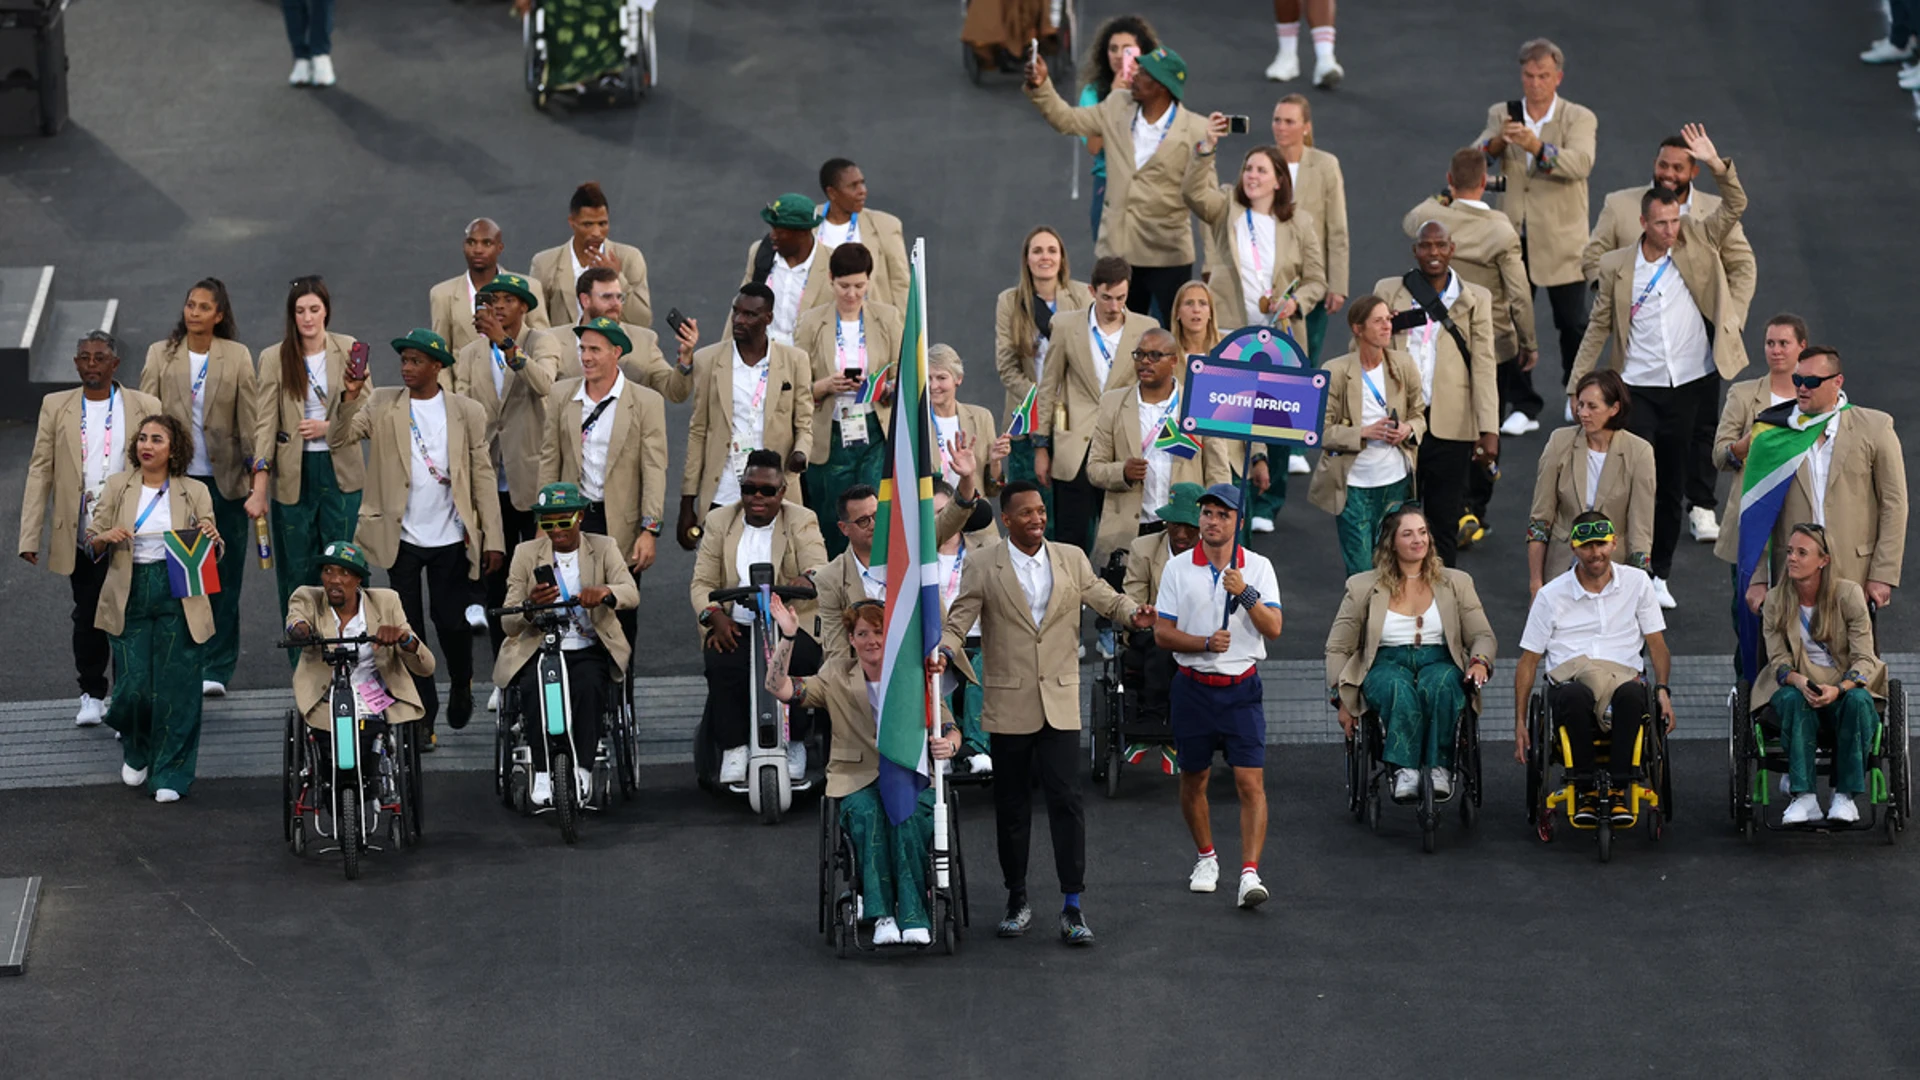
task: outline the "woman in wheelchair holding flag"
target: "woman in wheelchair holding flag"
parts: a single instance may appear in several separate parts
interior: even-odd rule
[[[1886,702],[1886,667],[1877,655],[1868,604],[1861,586],[1831,573],[1828,540],[1823,526],[1806,523],[1793,525],[1787,542],[1786,580],[1770,589],[1761,612],[1767,662],[1755,684],[1751,706],[1754,710],[1770,705],[1779,722],[1789,764],[1788,781],[1794,798],[1782,817],[1783,824],[1801,824],[1823,820],[1815,787],[1817,737],[1822,728],[1834,730],[1832,796],[1824,819],[1850,824],[1860,818],[1853,796],[1865,792],[1865,766],[1879,723],[1877,708]]]
[[[1349,577],[1344,598],[1325,645],[1327,678],[1334,689],[1340,725],[1350,737],[1366,708],[1377,712],[1384,728],[1384,760],[1395,768],[1392,798],[1402,802],[1419,796],[1419,769],[1430,769],[1435,796],[1444,798],[1452,793],[1454,729],[1468,701],[1467,683],[1478,689],[1491,677],[1496,642],[1470,574],[1443,566],[1421,505],[1411,501],[1389,511],[1381,524],[1372,570]]]

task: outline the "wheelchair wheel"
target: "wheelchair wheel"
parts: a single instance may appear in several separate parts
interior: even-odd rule
[[[1891,774],[1889,780],[1890,806],[1898,810],[1896,830],[1904,832],[1904,824],[1912,815],[1912,780],[1910,734],[1907,724],[1906,707],[1907,702],[1902,681],[1895,679],[1888,682],[1886,718]]]
[[[1366,812],[1366,787],[1370,764],[1366,756],[1364,733],[1357,732],[1345,739],[1345,756],[1348,803],[1347,809],[1357,822],[1364,821]]]
[[[1542,842],[1552,842],[1554,826],[1546,801],[1549,794],[1548,778],[1551,764],[1547,742],[1548,728],[1545,695],[1536,690],[1529,696],[1527,722],[1529,742],[1527,770],[1527,788],[1528,796],[1527,817]]]
[[[1612,837],[1613,833],[1610,815],[1603,814],[1596,828],[1597,846],[1599,861],[1604,864],[1610,862],[1612,850]]]
[[[963,69],[972,85],[979,86],[983,81],[983,65],[973,45],[961,41]]]
[[[1729,717],[1728,747],[1729,799],[1730,812],[1736,830],[1742,830],[1753,811],[1751,802],[1752,784],[1752,762],[1746,753],[1752,726],[1752,718],[1750,713],[1751,687],[1747,681],[1741,679],[1730,692],[1728,701]]]
[[[1102,784],[1107,780],[1108,762],[1107,744],[1112,736],[1108,729],[1107,716],[1111,693],[1104,676],[1094,680],[1090,693],[1090,711],[1093,721],[1089,750],[1091,776],[1095,783]]]
[[[540,40],[540,29],[535,23],[544,21],[542,13],[536,10],[524,15],[522,20],[523,42],[523,65],[525,89],[531,95],[534,106],[544,112],[550,100],[546,84],[547,69],[544,42]]]
[[[390,727],[396,768],[395,780],[399,798],[399,808],[394,817],[398,846],[409,853],[419,844],[421,836],[421,790],[417,770],[417,754],[414,722]]]
[[[970,927],[970,902],[959,826],[958,793],[949,789],[948,838],[950,872],[958,914],[958,926],[962,928]]]
[[[1455,797],[1460,800],[1459,813],[1463,827],[1470,828],[1474,826],[1482,797],[1481,782],[1481,753],[1477,714],[1469,704],[1457,728]]]
[[[630,702],[625,704],[617,711],[618,723],[615,740],[616,762],[619,791],[624,801],[633,801],[637,796],[638,782],[638,745],[636,724]]]
[[[824,935],[829,935],[829,926],[827,918],[829,906],[829,890],[832,879],[831,849],[833,812],[836,800],[824,796],[820,801],[820,818],[818,887],[818,931]]]
[[[290,843],[293,839],[297,800],[300,788],[298,773],[298,742],[302,721],[295,710],[289,708],[284,715],[283,744],[283,838]]]
[[[511,809],[515,805],[512,790],[513,756],[512,717],[513,693],[510,688],[502,691],[501,707],[496,716],[495,767],[495,790],[504,805]]]

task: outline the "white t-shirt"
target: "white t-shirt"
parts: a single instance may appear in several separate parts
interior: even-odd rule
[[[942,474],[949,484],[958,485],[960,474],[952,467],[951,460],[952,449],[960,432],[960,418],[957,412],[953,417],[943,417],[935,413],[933,419],[941,461]]]
[[[1270,317],[1259,309],[1259,299],[1273,289],[1277,222],[1271,214],[1253,214],[1249,208],[1240,207],[1232,220],[1236,257],[1244,306],[1245,325],[1271,325]]]
[[[1266,638],[1256,629],[1250,614],[1236,601],[1231,617],[1225,617],[1227,599],[1222,574],[1208,560],[1204,544],[1197,544],[1188,554],[1170,557],[1164,567],[1155,603],[1159,618],[1170,620],[1178,630],[1205,638],[1221,629],[1224,621],[1230,633],[1229,649],[1222,653],[1174,653],[1175,662],[1198,671],[1229,676],[1241,675],[1267,656]],[[1282,607],[1273,564],[1262,554],[1240,547],[1238,567],[1247,586],[1259,591],[1259,604],[1276,609]]]
[[[1584,510],[1592,510],[1596,506],[1598,490],[1607,455],[1607,451],[1600,451],[1589,448],[1587,452],[1586,471],[1586,493]]]
[[[327,404],[326,397],[329,392],[326,353],[322,352],[304,356],[308,384],[303,403],[303,420],[327,420]],[[329,447],[325,437],[304,440],[303,451],[326,451]]]
[[[1028,605],[1029,613],[1036,627],[1043,623],[1053,589],[1053,577],[1048,550],[1043,544],[1034,555],[1028,555],[1008,541],[1012,565]]]
[[[170,483],[159,488],[142,485],[137,495],[136,518],[137,525],[131,548],[134,564],[151,564],[161,562],[165,555],[165,534],[174,528],[170,510],[170,497],[160,493],[169,487]],[[139,521],[140,514],[145,514],[145,521]]]
[[[835,346],[835,375],[850,370],[858,370],[864,374],[868,369],[868,353],[864,330],[864,312],[852,320],[837,319]],[[860,420],[859,434],[863,436],[865,431],[864,417],[872,410],[870,405],[857,402],[857,391],[836,395],[834,418],[843,421],[843,426],[849,421]]]
[[[1180,104],[1173,101],[1159,121],[1150,123],[1145,118],[1142,110],[1136,107],[1132,125],[1132,136],[1134,143],[1134,166],[1136,171],[1143,168],[1162,144],[1177,116]]]
[[[1388,609],[1383,619],[1381,636],[1378,643],[1380,647],[1419,645],[1445,645],[1445,637],[1436,598],[1424,612],[1417,616],[1404,615]]]
[[[560,644],[563,650],[577,650],[589,647],[598,642],[598,636],[593,627],[590,612],[583,608],[575,608],[570,610],[570,618]],[[564,585],[563,596],[578,596],[582,588],[579,566],[579,551],[569,552],[554,552],[554,559],[556,583]]]
[[[375,647],[372,643],[362,643],[356,647],[356,662],[349,679],[355,687],[371,682],[380,685],[384,691],[384,683],[377,671]],[[339,636],[350,637],[371,633],[366,622],[364,599],[353,616],[340,626]],[[356,714],[365,712],[364,700],[356,692],[355,697]]]
[[[797,265],[789,265],[786,259],[776,254],[766,285],[776,294],[772,323],[768,333],[770,338],[782,344],[791,345],[800,313],[804,291],[814,260],[820,257],[824,245],[816,242],[805,259]]]
[[[410,488],[402,525],[402,540],[420,547],[442,547],[462,542],[464,530],[459,519],[450,484],[440,482],[440,477],[450,477],[450,451],[447,428],[446,393],[438,392],[431,398],[423,400],[404,399],[411,415],[410,446]]]
[[[771,351],[756,364],[749,365],[744,362],[736,345],[731,346],[732,403],[727,464],[718,481],[713,499],[716,505],[727,505],[740,500],[739,481],[748,453],[762,445],[765,425],[765,403],[770,377]]]
[[[205,404],[208,385],[211,381],[209,369],[210,353],[190,353],[189,376],[191,398],[191,419],[193,442],[193,454],[186,473],[191,476],[210,476],[213,472],[207,448],[207,440],[205,436]]]
[[[108,477],[126,468],[126,444],[128,420],[123,398],[117,386],[111,388],[108,402],[91,402],[81,397],[83,502],[78,522],[76,539],[79,547],[86,547],[85,535],[98,499],[103,492]]]
[[[1099,385],[1104,388],[1108,380],[1112,366],[1115,361],[1121,335],[1124,331],[1124,324],[1110,335],[1099,327],[1097,309],[1089,308],[1089,340],[1090,352],[1098,378]]]
[[[830,249],[845,243],[862,241],[859,229],[859,212],[850,214],[848,222],[837,225],[824,215],[821,223],[816,230],[816,239]]]
[[[772,563],[772,543],[774,522],[770,522],[765,526],[754,526],[743,520],[741,535],[735,551],[736,587],[746,587],[750,585],[750,569],[757,563]],[[755,620],[755,609],[748,605],[735,603],[730,614],[737,623],[750,624]]]
[[[1437,358],[1438,336],[1446,332],[1442,323],[1431,321],[1406,331],[1407,347],[1420,372],[1425,400],[1431,404]],[[1462,288],[1459,276],[1449,269],[1446,288],[1439,293],[1439,304],[1444,309],[1449,309],[1459,298]]]
[[[969,553],[963,537],[955,553],[940,552],[938,558],[938,579],[940,584],[943,615],[950,608],[959,591]],[[967,637],[976,637],[980,634],[978,617],[967,632]]]
[[[1631,312],[1622,377],[1629,386],[1677,387],[1715,372],[1711,345],[1706,332],[1706,323],[1677,267],[1671,264],[1671,252],[1652,262],[1646,260],[1643,246],[1635,244],[1632,293],[1639,307]]]
[[[1532,604],[1520,644],[1522,650],[1542,655],[1548,672],[1568,661],[1580,657],[1613,662],[1642,671],[1641,651],[1646,634],[1665,631],[1664,618],[1649,574],[1635,567],[1615,564],[1608,584],[1598,593],[1589,592],[1580,582],[1577,570],[1556,577],[1543,586]]]
[[[619,401],[625,380],[623,375],[617,373],[610,389],[603,399],[612,401],[605,410],[582,434],[580,487],[584,496],[590,501],[603,501],[606,470],[611,454],[611,438],[619,408]],[[581,407],[580,421],[585,425],[599,403],[589,396],[583,379],[574,397]]]
[[[1808,659],[1811,663],[1833,669],[1838,666],[1829,652],[1823,645],[1812,638],[1810,626],[1814,610],[1811,606],[1801,605],[1798,610],[1799,629],[1801,642]]]
[[[1348,477],[1349,487],[1379,487],[1397,482],[1407,475],[1406,459],[1400,449],[1382,440],[1366,440],[1363,450],[1356,456]],[[1363,381],[1361,427],[1389,418],[1386,400],[1388,366],[1384,363],[1369,373],[1356,365],[1356,376]]]
[[[1142,400],[1137,388],[1133,393],[1136,403],[1137,421],[1142,441],[1139,452],[1147,463],[1147,471],[1142,483],[1142,501],[1138,519],[1142,524],[1159,520],[1157,511],[1167,504],[1174,459],[1168,451],[1153,446],[1165,421],[1177,412],[1179,405],[1177,388],[1164,402],[1149,403]],[[1133,448],[1124,448],[1126,456],[1131,457]]]
[[[1831,470],[1833,451],[1832,427],[1827,434],[1818,438],[1808,453],[1809,478],[1811,482],[1811,507],[1815,523],[1825,526],[1825,502]]]
[[[566,246],[572,273],[568,279],[567,292],[571,295],[581,275],[585,272],[586,268],[579,260],[573,243],[569,242]],[[477,298],[470,296],[470,303],[477,303]],[[469,279],[469,290],[474,292],[472,284]],[[577,296],[573,298],[577,305]]]

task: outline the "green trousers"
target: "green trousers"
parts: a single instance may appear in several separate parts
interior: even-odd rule
[[[1269,486],[1265,492],[1249,490],[1250,500],[1247,518],[1261,517],[1276,521],[1287,501],[1288,466],[1292,453],[1291,448],[1280,444],[1258,444],[1268,457]],[[1237,481],[1241,462],[1234,462],[1234,469]]]
[[[894,917],[902,929],[931,928],[926,899],[928,865],[933,833],[933,789],[922,790],[917,811],[897,828],[889,821],[875,785],[867,786],[840,800],[840,821],[851,841],[860,880],[860,890],[866,918]]]
[[[1034,448],[1030,439],[1024,436],[1013,438],[1010,442],[1010,449],[1004,465],[1005,479],[1009,482],[1018,480],[1037,483],[1034,460]],[[1048,515],[1048,526],[1046,534],[1049,539],[1055,539],[1052,491],[1050,485],[1041,485],[1040,490]]]
[[[239,604],[247,560],[255,556],[254,534],[242,500],[229,500],[222,495],[211,477],[197,477],[209,490],[214,508],[215,524],[225,545],[216,563],[222,590],[209,598],[214,620],[215,635],[200,647],[202,654],[203,678],[224,684],[232,680],[239,653]]]
[[[1326,307],[1321,303],[1314,306],[1306,315],[1305,320],[1307,341],[1305,343],[1308,355],[1314,365],[1319,365],[1329,317]]]
[[[878,489],[884,472],[885,456],[885,434],[876,415],[869,413],[866,418],[868,441],[864,446],[843,446],[841,440],[841,423],[831,419],[831,451],[826,461],[809,464],[804,476],[807,502],[818,518],[829,558],[835,557],[847,548],[848,540],[837,527],[839,494],[855,484],[865,484]]]
[[[274,551],[274,566],[281,613],[286,613],[291,593],[299,587],[319,585],[319,555],[328,543],[353,539],[362,493],[341,493],[337,483],[330,451],[306,451],[302,457],[301,491],[297,502],[288,506],[276,502],[271,505]],[[300,650],[288,650],[289,663],[297,667]]]
[[[962,683],[949,698],[949,706],[955,714],[962,738],[961,756],[989,753],[987,737],[982,724],[983,694],[979,687]],[[966,655],[975,672],[983,671],[979,648],[966,648]]]
[[[1385,733],[1383,757],[1386,762],[1400,768],[1449,768],[1453,765],[1455,730],[1466,700],[1463,676],[1444,645],[1382,646],[1362,683],[1362,694],[1381,718]]]
[[[194,780],[202,714],[202,662],[204,648],[192,640],[180,601],[172,597],[165,562],[134,565],[122,634],[109,638],[116,675],[105,722],[120,734],[124,764],[135,769],[150,769],[146,790],[170,789],[184,796]]]
[[[550,62],[549,85],[562,87],[587,81],[621,68],[625,54],[620,41],[620,4],[614,0],[545,0],[543,7],[546,19]]]
[[[1853,795],[1865,792],[1865,764],[1880,723],[1871,694],[1862,687],[1843,692],[1834,704],[1815,710],[1797,688],[1783,685],[1769,700],[1781,726],[1781,737],[1789,759],[1789,785],[1795,795],[1814,791],[1816,786],[1815,767],[1817,736],[1823,726],[1835,727],[1832,785],[1835,792]]]
[[[1371,570],[1377,530],[1389,507],[1408,498],[1411,491],[1411,476],[1377,487],[1348,486],[1345,505],[1336,519],[1337,534],[1347,576]]]

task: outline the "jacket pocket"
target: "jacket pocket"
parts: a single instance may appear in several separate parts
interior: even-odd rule
[[[864,759],[864,751],[857,747],[834,746],[831,751],[830,757],[832,761],[859,762]]]
[[[982,678],[982,685],[989,689],[1018,689],[1022,687],[1024,681],[1017,677],[993,674],[984,674]]]
[[[1863,558],[1871,558],[1875,549],[1873,544],[1862,544],[1856,545],[1856,556]]]

